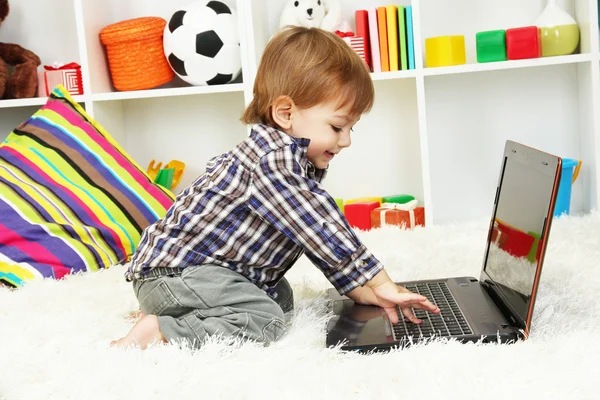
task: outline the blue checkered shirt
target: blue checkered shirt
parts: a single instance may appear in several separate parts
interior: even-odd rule
[[[179,272],[186,267],[207,264],[219,265],[238,272],[272,296],[275,285],[303,253],[324,273],[340,294],[344,294],[373,278],[384,267],[359,240],[335,202],[320,184],[327,170],[317,169],[306,157],[309,139],[296,139],[277,129],[261,124],[253,126],[249,137],[230,151],[210,160],[204,174],[178,195],[174,203],[164,217],[146,229],[125,275],[127,280],[142,279],[151,270],[156,267]]]

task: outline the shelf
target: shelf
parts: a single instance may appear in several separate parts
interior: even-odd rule
[[[579,54],[573,55],[551,57],[519,60],[513,60],[497,62],[464,64],[455,66],[445,67],[425,68],[422,73],[427,76],[458,74],[475,72],[490,71],[524,68],[569,64],[588,62],[595,59],[594,55],[590,54]]]
[[[414,78],[418,75],[417,69],[412,70],[408,70],[394,71],[383,72],[371,73],[371,76],[374,81],[385,80],[399,79]]]
[[[6,99],[0,100],[0,109],[3,108],[25,107],[28,106],[39,106],[44,105],[47,101],[48,97],[34,97],[36,98],[16,99],[9,99],[11,100]],[[78,102],[82,103],[84,98],[81,94],[76,96],[73,96],[74,100]]]
[[[243,92],[243,83],[237,83],[235,84],[230,84],[210,86],[195,86],[175,88],[155,89],[134,91],[102,93],[92,94],[92,101],[98,101],[123,100],[149,98],[166,97],[190,95],[222,93],[239,92]]]

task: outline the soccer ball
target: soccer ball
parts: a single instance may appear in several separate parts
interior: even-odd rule
[[[180,78],[189,83],[196,86],[226,84],[235,79],[241,70],[241,54],[236,9],[222,1],[210,1],[202,0],[193,3],[175,12],[171,17],[164,31],[163,41],[164,53],[172,69]]]

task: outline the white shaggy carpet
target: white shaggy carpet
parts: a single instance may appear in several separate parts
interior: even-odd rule
[[[321,273],[304,258],[287,275],[295,290],[297,314],[285,339],[267,348],[251,344],[228,346],[215,340],[197,352],[166,345],[144,351],[107,348],[109,341],[126,333],[133,322],[126,317],[138,306],[129,285],[122,279],[123,267],[118,266],[102,272],[69,278],[61,282],[47,281],[32,283],[17,291],[0,290],[0,400],[34,399],[345,399],[508,399],[599,399],[597,380],[600,374],[600,302],[597,298],[600,290],[600,212],[582,217],[569,217],[554,221],[537,303],[532,335],[528,341],[509,345],[481,345],[437,342],[385,354],[366,355],[348,354],[324,347],[324,328],[327,316],[322,293],[330,286]],[[395,280],[465,275],[479,276],[488,220],[479,220],[467,224],[403,231],[391,228],[359,233],[366,244],[386,265]]]

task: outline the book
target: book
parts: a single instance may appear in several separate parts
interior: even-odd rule
[[[411,69],[415,69],[414,45],[413,26],[412,10],[412,6],[406,6],[405,9],[406,26],[407,44],[408,68]]]
[[[400,64],[400,70],[408,70],[407,49],[407,37],[406,33],[405,12],[405,6],[398,6],[398,26],[399,36],[398,40],[399,42]]]
[[[388,48],[389,64],[389,71],[399,71],[399,45],[398,38],[399,40],[398,29],[398,7],[394,5],[389,5],[385,6],[386,12]]]
[[[380,50],[378,24],[377,12],[375,8],[368,8],[369,26],[369,40],[371,53],[372,71],[375,72],[382,72]]]
[[[382,72],[388,72],[390,67],[389,60],[388,38],[387,27],[386,7],[377,7],[377,18],[379,34],[379,46],[381,62],[381,68]]]
[[[364,56],[367,63],[370,69],[373,70],[372,60],[371,55],[370,47],[369,30],[369,19],[367,10],[358,10],[355,12],[356,32],[356,36],[359,36],[363,38],[364,46]]]

